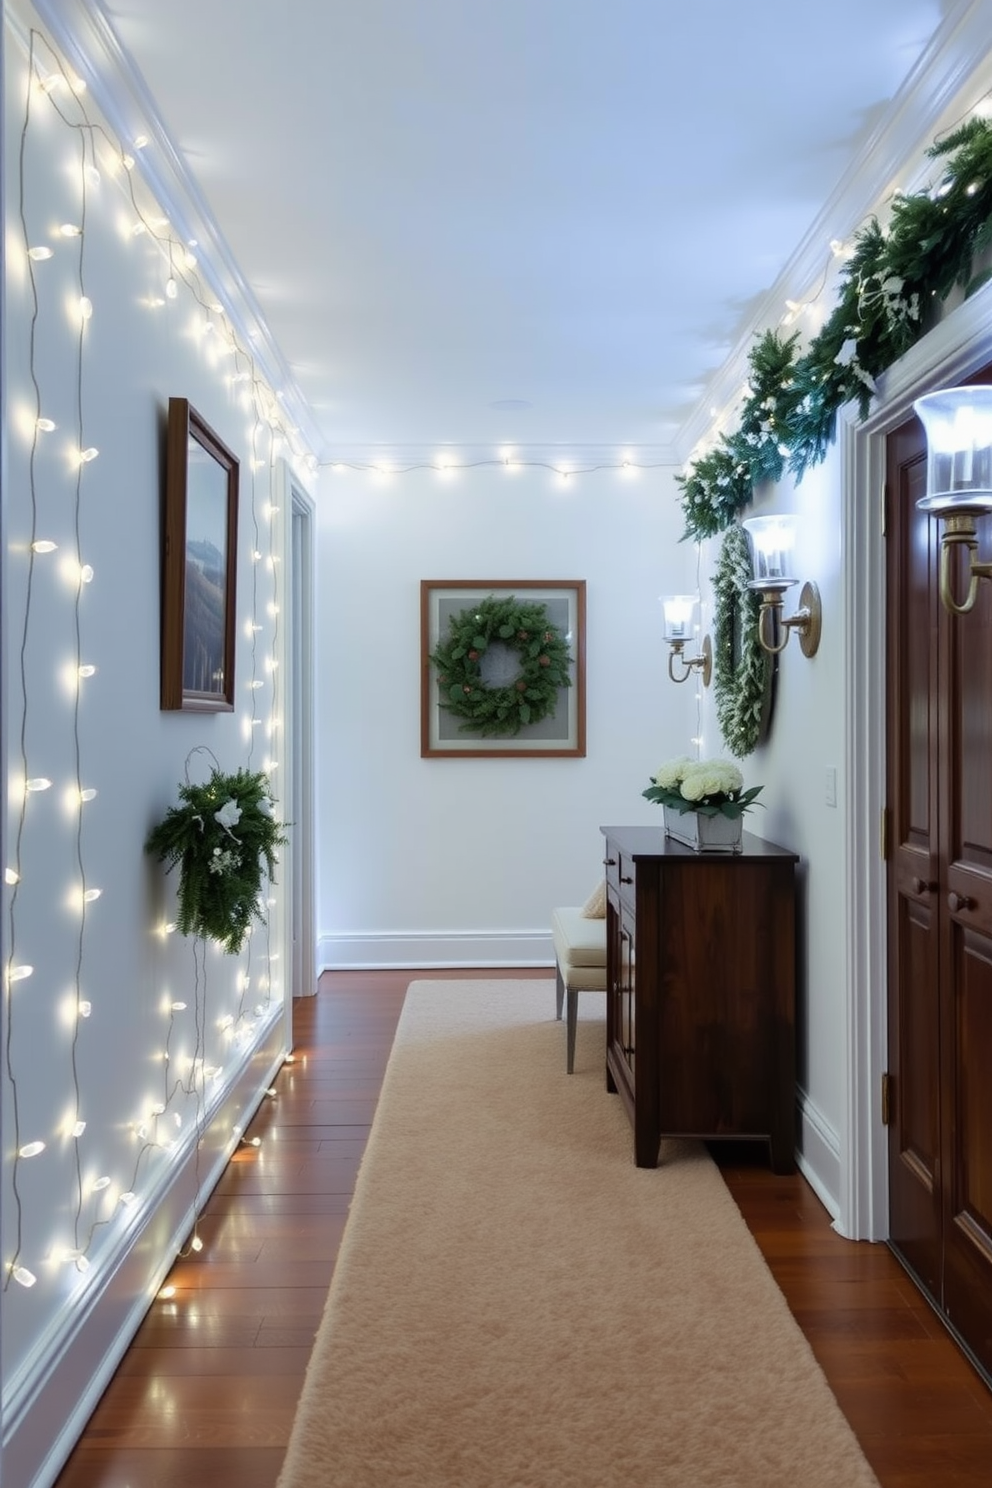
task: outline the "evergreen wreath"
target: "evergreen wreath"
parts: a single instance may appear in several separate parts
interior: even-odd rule
[[[762,737],[774,658],[761,647],[758,637],[758,620],[761,598],[747,586],[752,577],[750,550],[744,530],[736,524],[726,532],[713,578],[714,608],[713,626],[714,684],[716,712],[722,735],[731,753],[740,758],[752,752]]]
[[[874,217],[855,234],[853,251],[841,271],[837,304],[819,333],[800,356],[796,333],[785,339],[767,330],[751,351],[746,397],[736,429],[677,476],[687,538],[700,541],[728,528],[753,499],[753,487],[766,479],[779,480],[787,467],[799,482],[808,468],[823,461],[835,436],[837,415],[846,403],[855,401],[861,420],[867,419],[878,376],[930,329],[936,304],[958,287],[970,295],[992,276],[992,271],[975,272],[975,262],[992,244],[992,122],[975,117],[927,150],[928,158],[944,162],[941,178],[927,189],[895,199],[887,234]]]
[[[438,672],[439,706],[462,720],[459,732],[474,732],[486,736],[516,736],[525,725],[537,723],[556,711],[559,689],[571,686],[569,667],[572,660],[567,643],[550,620],[544,603],[490,596],[449,619],[449,632],[429,657]],[[491,687],[483,681],[481,667],[487,650],[496,643],[517,651],[520,670],[509,685]]]
[[[286,842],[282,823],[276,822],[266,774],[241,770],[225,775],[216,766],[205,784],[193,785],[187,780],[177,788],[182,805],[172,807],[146,840],[146,850],[166,862],[166,872],[179,865],[177,928],[183,934],[216,939],[230,955],[240,951],[253,919],[265,920],[261,904],[263,867],[271,884],[275,882],[276,848]]]

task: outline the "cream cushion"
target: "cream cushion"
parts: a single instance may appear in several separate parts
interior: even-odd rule
[[[566,981],[580,988],[584,985],[590,988],[605,987],[605,980],[601,972],[606,965],[606,934],[604,920],[588,918],[578,907],[554,908],[552,915],[552,934],[557,961],[562,972],[599,968],[601,974],[584,982],[566,976]]]

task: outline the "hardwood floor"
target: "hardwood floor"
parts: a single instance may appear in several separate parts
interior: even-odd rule
[[[295,1060],[285,1066],[246,1135],[263,1143],[239,1149],[206,1205],[197,1228],[204,1250],[177,1262],[169,1279],[176,1295],[156,1300],[57,1482],[62,1488],[274,1488],[407,984],[414,978],[473,975],[460,972],[325,973],[318,996],[295,1004]],[[800,1176],[777,1177],[737,1147],[716,1152],[729,1187],[885,1488],[989,1488],[992,1483],[992,1394],[957,1349],[886,1247],[846,1242],[837,1237],[821,1204]]]

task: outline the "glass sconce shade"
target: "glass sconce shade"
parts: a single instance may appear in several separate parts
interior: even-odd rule
[[[758,623],[758,637],[763,650],[775,656],[785,649],[791,630],[798,630],[803,655],[811,658],[818,649],[822,623],[819,591],[814,583],[804,583],[800,597],[800,606],[794,615],[786,618],[782,615],[784,591],[798,582],[791,569],[797,522],[796,517],[790,514],[774,514],[744,520],[743,525],[747,533],[751,550],[753,576],[747,587],[761,595]]]
[[[754,577],[750,587],[759,590],[784,589],[798,581],[792,574],[792,555],[795,542],[796,520],[793,515],[779,514],[746,519],[743,524],[750,542]]]
[[[664,637],[667,642],[688,640],[693,633],[693,619],[698,601],[695,595],[665,595],[661,601],[664,613]]]
[[[927,441],[927,494],[916,503],[920,509],[939,514],[968,511],[976,513],[992,510],[992,386],[964,386],[930,393],[915,401],[914,408],[923,423]]]

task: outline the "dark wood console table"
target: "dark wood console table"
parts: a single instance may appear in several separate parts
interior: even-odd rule
[[[745,832],[741,853],[699,853],[666,837],[661,823],[656,827],[605,827],[607,911],[607,1085],[621,1096],[633,1126],[636,1165],[656,1167],[661,1136],[767,1137],[773,1171],[785,1173],[794,1169],[796,913],[795,854]]]

